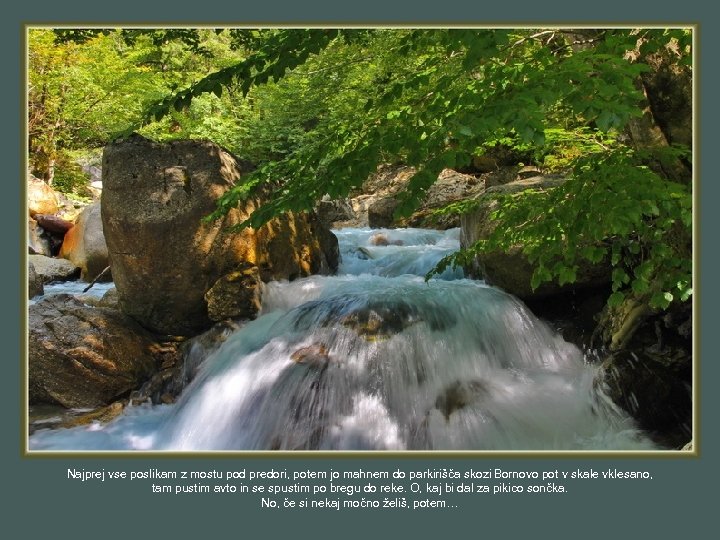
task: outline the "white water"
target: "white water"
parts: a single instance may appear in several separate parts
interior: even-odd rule
[[[628,417],[592,388],[596,369],[585,363],[582,353],[533,316],[518,300],[481,282],[462,279],[461,273],[450,271],[426,284],[422,277],[443,256],[458,248],[458,231],[397,230],[383,231],[391,245],[374,247],[369,240],[378,232],[368,229],[337,230],[343,261],[338,277],[317,276],[288,283],[269,283],[263,295],[263,315],[232,335],[205,363],[176,405],[128,407],[123,416],[109,424],[61,430],[38,430],[30,439],[30,449],[96,450],[101,449],[213,450],[323,449],[342,450],[405,450],[420,449],[503,450],[648,449],[655,448]]]

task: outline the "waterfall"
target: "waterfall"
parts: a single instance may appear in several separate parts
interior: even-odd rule
[[[626,450],[655,448],[630,417],[611,403],[594,384],[597,368],[585,360],[583,353],[538,319],[516,298],[478,281],[464,279],[460,270],[449,270],[426,283],[423,277],[442,257],[458,248],[459,230],[435,231],[412,229],[376,230],[366,228],[337,230],[343,262],[337,276],[315,276],[290,282],[271,282],[264,287],[262,315],[233,334],[204,361],[197,376],[174,405],[127,407],[124,415],[107,425],[57,430],[39,430],[30,437],[30,449],[284,450]]]

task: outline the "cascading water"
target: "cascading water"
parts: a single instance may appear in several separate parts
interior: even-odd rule
[[[652,449],[655,445],[593,385],[596,369],[584,361],[583,354],[531,314],[519,300],[481,282],[463,279],[460,271],[448,271],[427,284],[422,277],[441,257],[458,248],[458,231],[344,229],[337,231],[343,260],[338,277],[310,277],[289,283],[269,283],[264,290],[262,316],[238,331],[206,359],[197,377],[175,405],[128,407],[122,417],[106,425],[59,430],[39,430],[30,437],[30,449],[285,450],[308,449],[335,450],[499,450]]]

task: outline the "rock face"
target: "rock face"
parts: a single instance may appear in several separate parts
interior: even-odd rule
[[[33,217],[37,214],[54,214],[59,211],[59,207],[56,193],[48,184],[30,174],[28,178],[27,192],[28,208],[30,216]]]
[[[505,252],[494,252],[478,257],[475,268],[468,269],[471,274],[482,276],[490,283],[512,294],[524,299],[555,295],[573,289],[602,285],[610,280],[610,266],[602,263],[581,265],[577,273],[577,280],[574,284],[561,287],[556,282],[544,283],[534,291],[531,286],[531,280],[534,269],[522,252],[520,245]],[[490,196],[510,194],[532,188],[553,188],[562,184],[565,180],[558,177],[537,176],[532,178],[518,180],[489,188],[480,197],[481,204],[475,211],[461,216],[461,245],[466,248],[480,239],[487,239],[494,230],[496,225],[490,217],[498,202]]]
[[[152,337],[133,320],[115,310],[91,308],[69,295],[54,295],[40,300],[29,308],[29,397],[31,403],[54,403],[67,407],[96,407],[109,404],[137,387],[155,371],[155,362],[152,351],[156,345]]]
[[[86,207],[78,217],[76,223],[65,235],[59,256],[68,260],[81,269],[81,279],[89,282],[96,278],[109,264],[108,252],[103,233],[100,203],[95,203]],[[112,277],[108,275],[108,280]]]
[[[258,230],[247,228],[238,233],[228,231],[228,227],[239,224],[258,206],[259,200],[247,200],[242,208],[232,209],[222,221],[204,223],[201,219],[215,210],[217,200],[235,184],[242,172],[236,158],[210,141],[177,141],[167,144],[158,144],[138,136],[106,146],[103,161],[102,223],[121,309],[147,328],[160,333],[185,335],[198,333],[211,325],[205,295],[222,277],[254,265],[262,280],[291,279],[320,272],[331,272],[337,268],[337,239],[312,215],[290,214],[273,220]]]
[[[34,267],[35,271],[40,277],[43,283],[48,283],[54,281],[66,281],[76,279],[79,275],[79,269],[69,261],[63,259],[59,259],[48,257],[41,255],[29,255],[28,260]]]

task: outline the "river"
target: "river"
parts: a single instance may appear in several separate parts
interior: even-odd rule
[[[361,228],[336,230],[343,260],[337,276],[316,276],[289,282],[275,282],[265,285],[262,315],[231,335],[220,348],[205,359],[197,376],[173,405],[127,406],[122,416],[109,423],[66,429],[39,429],[29,439],[30,450],[415,450],[646,450],[656,448],[628,416],[609,401],[595,383],[597,369],[579,350],[534,316],[519,300],[480,281],[464,279],[460,270],[450,270],[426,283],[423,276],[445,255],[458,248],[459,230],[398,229],[381,231]]]

